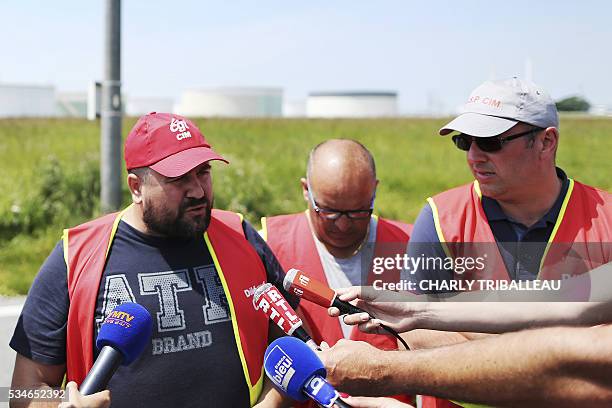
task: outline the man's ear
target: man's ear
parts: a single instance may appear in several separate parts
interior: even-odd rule
[[[142,203],[143,199],[142,191],[144,180],[136,175],[132,173],[128,173],[127,180],[127,184],[131,194],[133,203],[138,204]]]
[[[545,130],[542,140],[542,148],[541,152],[544,157],[550,157],[554,159],[557,148],[558,147],[559,133],[557,129],[553,127],[550,127]]]
[[[308,203],[309,201],[308,190],[308,186],[306,178],[301,178],[300,181],[302,189],[303,195],[304,200]]]

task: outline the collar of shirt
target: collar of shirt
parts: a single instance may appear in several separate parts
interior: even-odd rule
[[[520,225],[525,229],[545,228],[548,223],[555,224],[569,186],[569,180],[565,172],[557,166],[556,169],[557,175],[562,182],[561,191],[554,204],[544,216],[529,228],[528,228],[517,222],[505,214],[497,201],[491,198],[484,196],[482,198],[482,203],[483,209],[489,221],[505,221]]]

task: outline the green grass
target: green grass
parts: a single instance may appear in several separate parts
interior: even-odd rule
[[[253,224],[258,225],[260,216],[299,211],[305,208],[298,179],[304,175],[307,155],[313,146],[328,138],[347,137],[359,140],[371,150],[376,160],[380,185],[377,196],[376,211],[383,216],[413,222],[427,196],[471,180],[465,161],[465,154],[452,147],[450,140],[435,135],[446,119],[315,120],[293,119],[256,120],[241,119],[198,119],[197,123],[216,150],[231,161],[230,167],[219,163],[214,165],[215,206],[242,212]],[[40,265],[59,238],[62,228],[77,224],[98,214],[99,122],[60,119],[20,120],[0,120],[0,266],[0,294],[25,293]],[[571,176],[583,182],[612,191],[612,168],[609,157],[612,146],[612,120],[568,117],[562,119],[558,164]],[[123,135],[127,134],[136,118],[127,118],[123,124]],[[129,196],[124,185],[124,202],[128,202]]]

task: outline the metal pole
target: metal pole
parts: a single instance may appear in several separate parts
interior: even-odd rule
[[[121,202],[121,170],[122,166],[121,145],[121,125],[122,113],[120,71],[120,12],[121,0],[106,0],[105,33],[105,57],[104,78],[102,86],[101,133],[101,208],[104,213],[119,209]]]

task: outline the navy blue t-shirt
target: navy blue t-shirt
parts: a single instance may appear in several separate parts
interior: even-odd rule
[[[150,343],[139,358],[129,366],[119,368],[109,384],[113,406],[148,407],[198,407],[215,406],[232,407],[249,406],[249,395],[233,332],[227,300],[211,256],[202,238],[185,240],[154,237],[143,234],[124,222],[120,222],[102,278],[96,304],[94,339],[105,315],[124,300],[139,303],[149,311],[153,319],[153,333]],[[67,287],[66,268],[61,241],[54,249],[43,265],[32,285],[10,345],[19,354],[44,364],[64,364],[66,360],[65,342],[69,301]],[[293,306],[297,306],[297,299],[282,290],[283,270],[268,246],[250,224],[243,222],[245,235],[262,260],[267,273],[267,281],[276,285]]]
[[[497,201],[483,195],[481,203],[499,250],[512,280],[536,280],[540,267],[540,263],[569,187],[569,180],[563,170],[556,168],[557,176],[562,182],[561,190],[554,204],[545,215],[532,226],[528,227],[514,220],[505,214]],[[445,259],[446,255],[443,249],[436,231],[431,207],[427,203],[421,211],[415,222],[413,231],[407,249],[408,258],[432,258]],[[418,282],[424,280],[449,280],[453,278],[453,270],[434,267],[424,268],[419,266],[412,271],[403,271],[402,278]],[[485,242],[483,250],[488,249]]]

